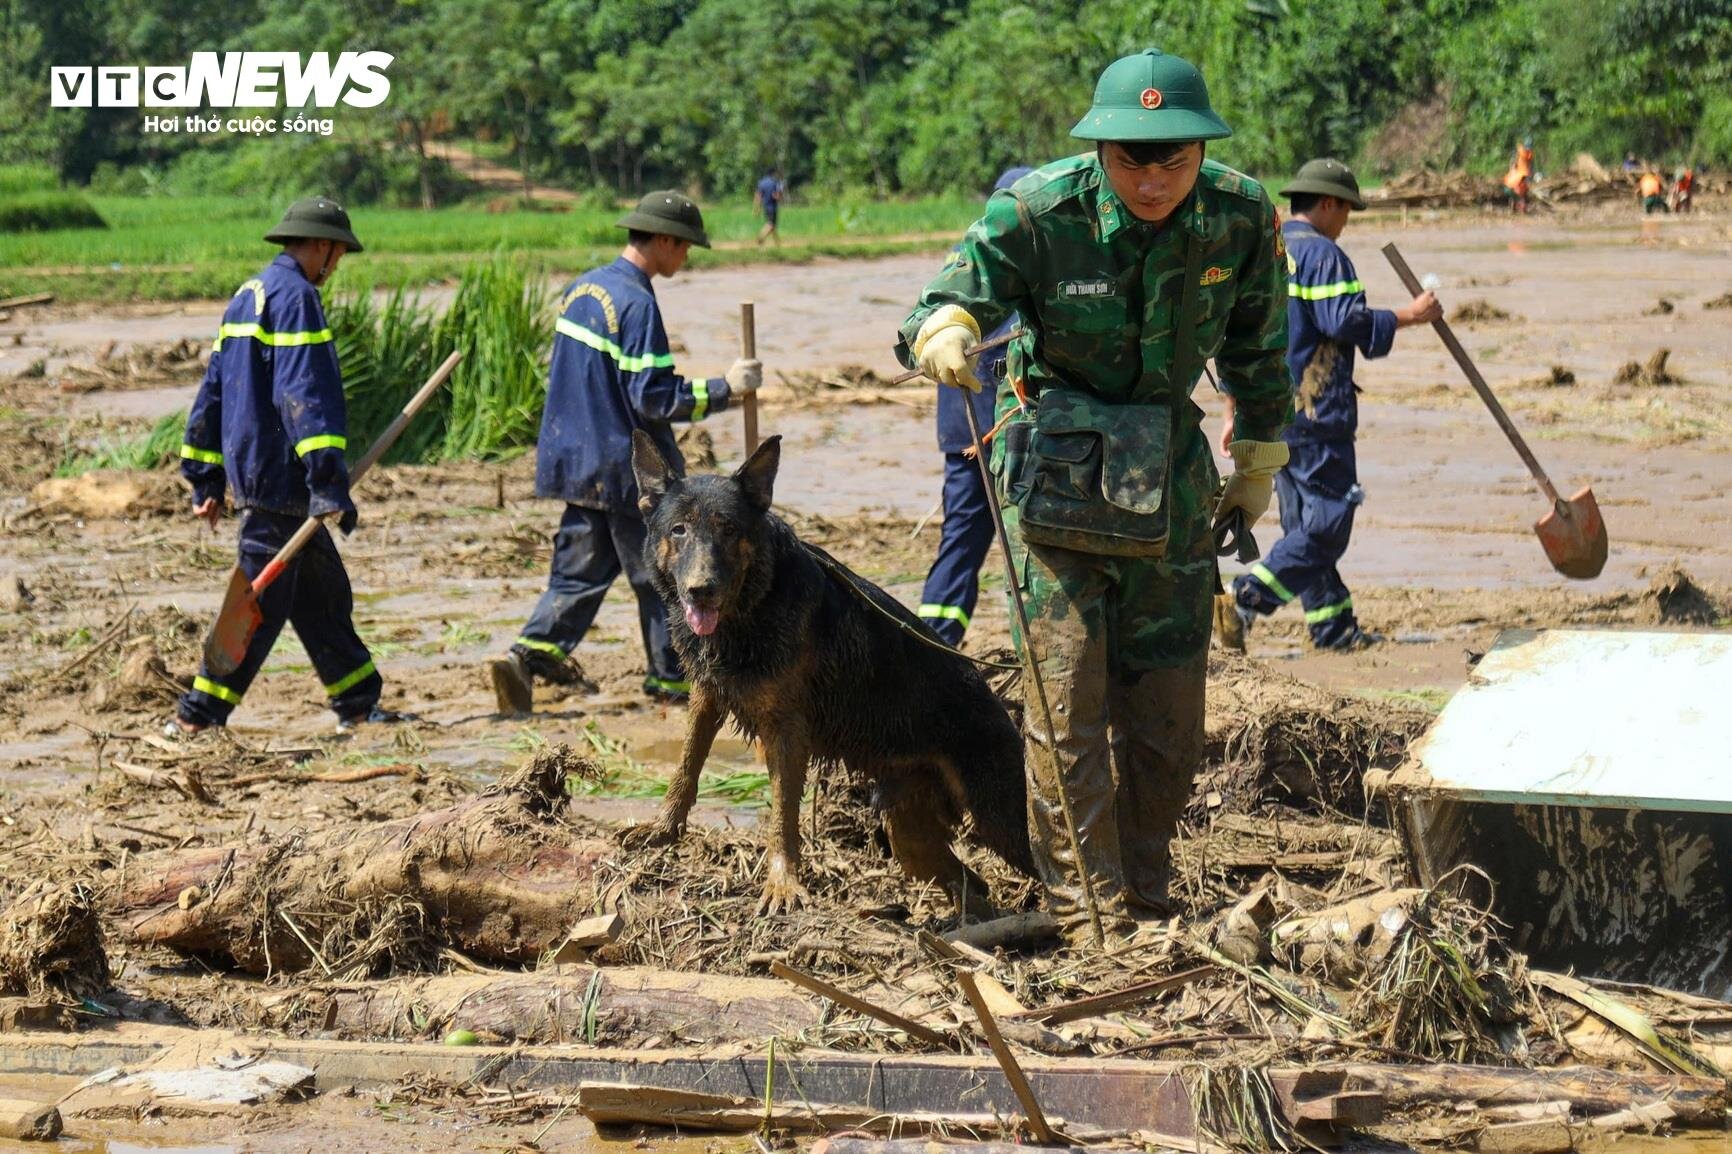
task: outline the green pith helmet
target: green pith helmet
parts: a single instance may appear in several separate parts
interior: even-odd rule
[[[1319,158],[1306,162],[1299,170],[1294,180],[1279,192],[1282,197],[1290,198],[1296,194],[1309,194],[1331,196],[1343,200],[1356,210],[1363,210],[1367,207],[1355,176],[1345,164],[1333,159]]]
[[[298,200],[289,206],[278,225],[263,238],[268,242],[281,244],[300,239],[326,239],[343,243],[348,252],[362,252],[363,247],[352,231],[349,216],[339,203],[329,197],[315,196]]]
[[[1073,127],[1072,136],[1086,140],[1132,142],[1189,142],[1231,137],[1232,130],[1212,109],[1203,75],[1189,61],[1152,49],[1114,61],[1099,77],[1091,110]]]
[[[634,209],[618,222],[618,227],[655,234],[667,235],[686,240],[702,247],[711,247],[699,208],[692,200],[677,191],[660,191],[646,194]]]

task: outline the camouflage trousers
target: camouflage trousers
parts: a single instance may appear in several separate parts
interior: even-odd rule
[[[1141,918],[1167,915],[1170,848],[1202,754],[1207,651],[1218,579],[1208,517],[1215,474],[1201,435],[1192,429],[1174,463],[1175,497],[1174,511],[1168,555],[1160,559],[1097,556],[1024,543],[1013,507],[1005,507],[1007,532],[1055,731],[1050,736],[1033,681],[1024,677],[1024,733],[1030,797],[1030,829],[1037,867],[1052,911],[1075,942],[1092,941],[1081,870],[1087,869],[1107,933],[1124,934]],[[1078,862],[1062,816],[1061,778],[1075,821],[1083,862]],[[1029,650],[1013,615],[1013,641],[1026,661]]]

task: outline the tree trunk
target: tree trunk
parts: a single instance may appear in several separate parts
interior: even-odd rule
[[[565,746],[539,756],[512,779],[450,808],[356,829],[341,829],[259,845],[163,852],[134,859],[116,882],[106,906],[129,941],[215,959],[252,973],[294,972],[317,966],[333,977],[362,976],[383,960],[450,946],[482,961],[530,963],[560,943],[570,926],[594,908],[593,867],[616,848],[605,839],[577,837],[563,822],[566,772],[590,773],[590,768]]]
[[[817,1026],[822,1006],[781,981],[678,973],[638,967],[560,966],[556,972],[508,974],[466,974],[396,979],[377,983],[325,984],[295,990],[292,995],[268,995],[255,1010],[259,1025],[272,1029],[333,1031],[346,1038],[385,1040],[440,1039],[452,1030],[466,1029],[489,1041],[513,1041],[526,1044],[703,1045],[792,1034]]]

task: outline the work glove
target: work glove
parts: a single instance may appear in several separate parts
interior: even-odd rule
[[[760,360],[747,358],[738,358],[730,367],[724,375],[724,379],[729,388],[730,395],[742,397],[754,394],[762,385],[762,366]]]
[[[358,525],[358,512],[355,508],[351,507],[342,512],[336,523],[338,528],[345,537],[351,534]]]
[[[1215,522],[1220,523],[1236,509],[1242,511],[1245,530],[1250,530],[1266,513],[1271,503],[1273,477],[1277,470],[1287,464],[1290,450],[1284,441],[1266,442],[1235,439],[1226,446],[1235,464],[1235,471],[1228,479],[1216,509]]]
[[[935,381],[979,393],[982,384],[969,368],[966,353],[969,348],[980,341],[979,327],[970,314],[959,306],[948,305],[938,309],[928,317],[917,334],[913,347],[914,354],[923,373]]]

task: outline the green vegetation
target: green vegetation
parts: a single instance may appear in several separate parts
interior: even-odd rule
[[[57,192],[37,192],[0,198],[0,233],[34,233],[70,230],[107,229],[107,223],[83,195]]]
[[[568,789],[576,796],[600,796],[647,799],[664,797],[669,786],[666,778],[653,775],[644,765],[629,756],[622,742],[605,734],[594,720],[586,723],[582,735],[602,770],[601,777],[591,780],[568,778]],[[753,769],[721,773],[704,773],[699,777],[699,799],[723,801],[735,806],[760,806],[767,803],[769,786],[767,771]]]
[[[146,434],[116,442],[105,441],[84,452],[69,451],[67,456],[56,469],[56,476],[68,477],[99,469],[121,469],[144,470],[162,467],[177,459],[179,449],[184,437],[186,413],[164,415]]]

